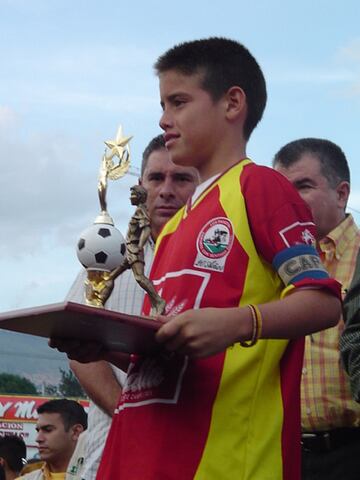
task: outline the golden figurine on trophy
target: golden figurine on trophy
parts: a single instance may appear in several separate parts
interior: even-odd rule
[[[116,180],[124,176],[130,168],[130,151],[128,143],[132,137],[123,137],[121,125],[114,140],[104,142],[107,148],[102,158],[99,175],[98,192],[101,211],[92,225],[81,234],[77,247],[77,254],[80,261],[87,271],[87,278],[85,282],[85,290],[86,304],[102,308],[113,290],[115,278],[130,267],[137,282],[148,294],[152,307],[150,315],[154,316],[162,314],[165,308],[165,302],[157,293],[152,283],[144,274],[144,246],[150,235],[150,222],[146,207],[147,194],[145,189],[139,185],[132,186],[130,200],[132,204],[137,207],[129,223],[126,240],[115,227],[113,220],[108,212],[106,197],[108,180]],[[119,160],[114,164],[114,156]]]

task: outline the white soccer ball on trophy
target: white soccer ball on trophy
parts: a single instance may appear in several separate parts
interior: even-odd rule
[[[121,265],[123,262],[126,250],[126,246],[124,238],[120,231],[112,225],[104,223],[95,223],[82,232],[77,244],[77,256],[82,265],[87,269],[92,270],[111,271]]]

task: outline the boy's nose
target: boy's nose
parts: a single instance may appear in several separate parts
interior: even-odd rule
[[[172,124],[169,116],[167,112],[163,111],[162,115],[159,122],[159,126],[165,131],[169,128],[170,128]]]

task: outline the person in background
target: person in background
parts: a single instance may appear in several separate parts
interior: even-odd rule
[[[24,476],[27,473],[29,473],[35,470],[39,470],[43,466],[43,462],[38,458],[37,457],[33,457],[29,459],[27,459],[26,463],[21,470],[20,475],[20,476]]]
[[[360,406],[353,401],[348,380],[340,362],[339,339],[345,325],[341,317],[339,323],[335,326],[310,335],[306,337],[301,389],[302,433],[302,479],[307,480],[349,480],[358,479],[360,470]],[[281,148],[276,154],[273,161],[274,168],[288,178],[311,209],[317,230],[317,243],[322,261],[330,275],[342,284],[344,296],[353,278],[356,260],[360,245],[360,233],[351,214],[345,213],[350,191],[350,173],[345,155],[339,146],[328,140],[315,138],[303,138],[291,142]]]
[[[343,305],[343,313],[345,321],[345,328],[340,338],[340,349],[344,367],[349,376],[351,389],[354,399],[360,403],[360,249],[359,251],[355,271],[352,281],[344,300]]]
[[[145,275],[149,272],[153,257],[154,243],[164,225],[191,196],[199,182],[199,177],[195,168],[178,166],[172,163],[166,150],[163,135],[159,135],[152,139],[144,151],[142,160],[140,184],[147,190],[147,207],[151,224],[151,237],[145,246],[144,252],[145,258]],[[85,458],[82,475],[87,480],[94,480],[96,475],[105,442],[125,377],[125,373],[121,370],[104,361],[84,364],[71,360],[70,366],[91,400],[89,409],[88,426],[85,451]],[[116,278],[114,289],[105,306],[108,309],[114,310],[133,315],[140,314],[145,293],[137,283],[131,270],[127,270]],[[84,283],[86,276],[86,272],[82,271],[66,297],[66,301],[84,302]]]
[[[82,463],[82,456],[76,461],[72,458],[75,451],[80,434],[87,428],[87,415],[83,407],[77,402],[73,400],[63,399],[56,399],[43,403],[37,408],[38,418],[36,427],[37,433],[36,441],[38,445],[39,453],[40,458],[43,462],[42,468],[18,477],[18,480],[72,480],[76,477],[78,468]]]
[[[14,480],[20,473],[23,467],[26,462],[26,447],[25,443],[23,439],[15,435],[6,435],[0,438],[0,480]]]

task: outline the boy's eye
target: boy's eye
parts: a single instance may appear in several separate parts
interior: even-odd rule
[[[184,100],[180,99],[175,99],[173,103],[175,107],[178,107],[184,104],[185,102]]]

